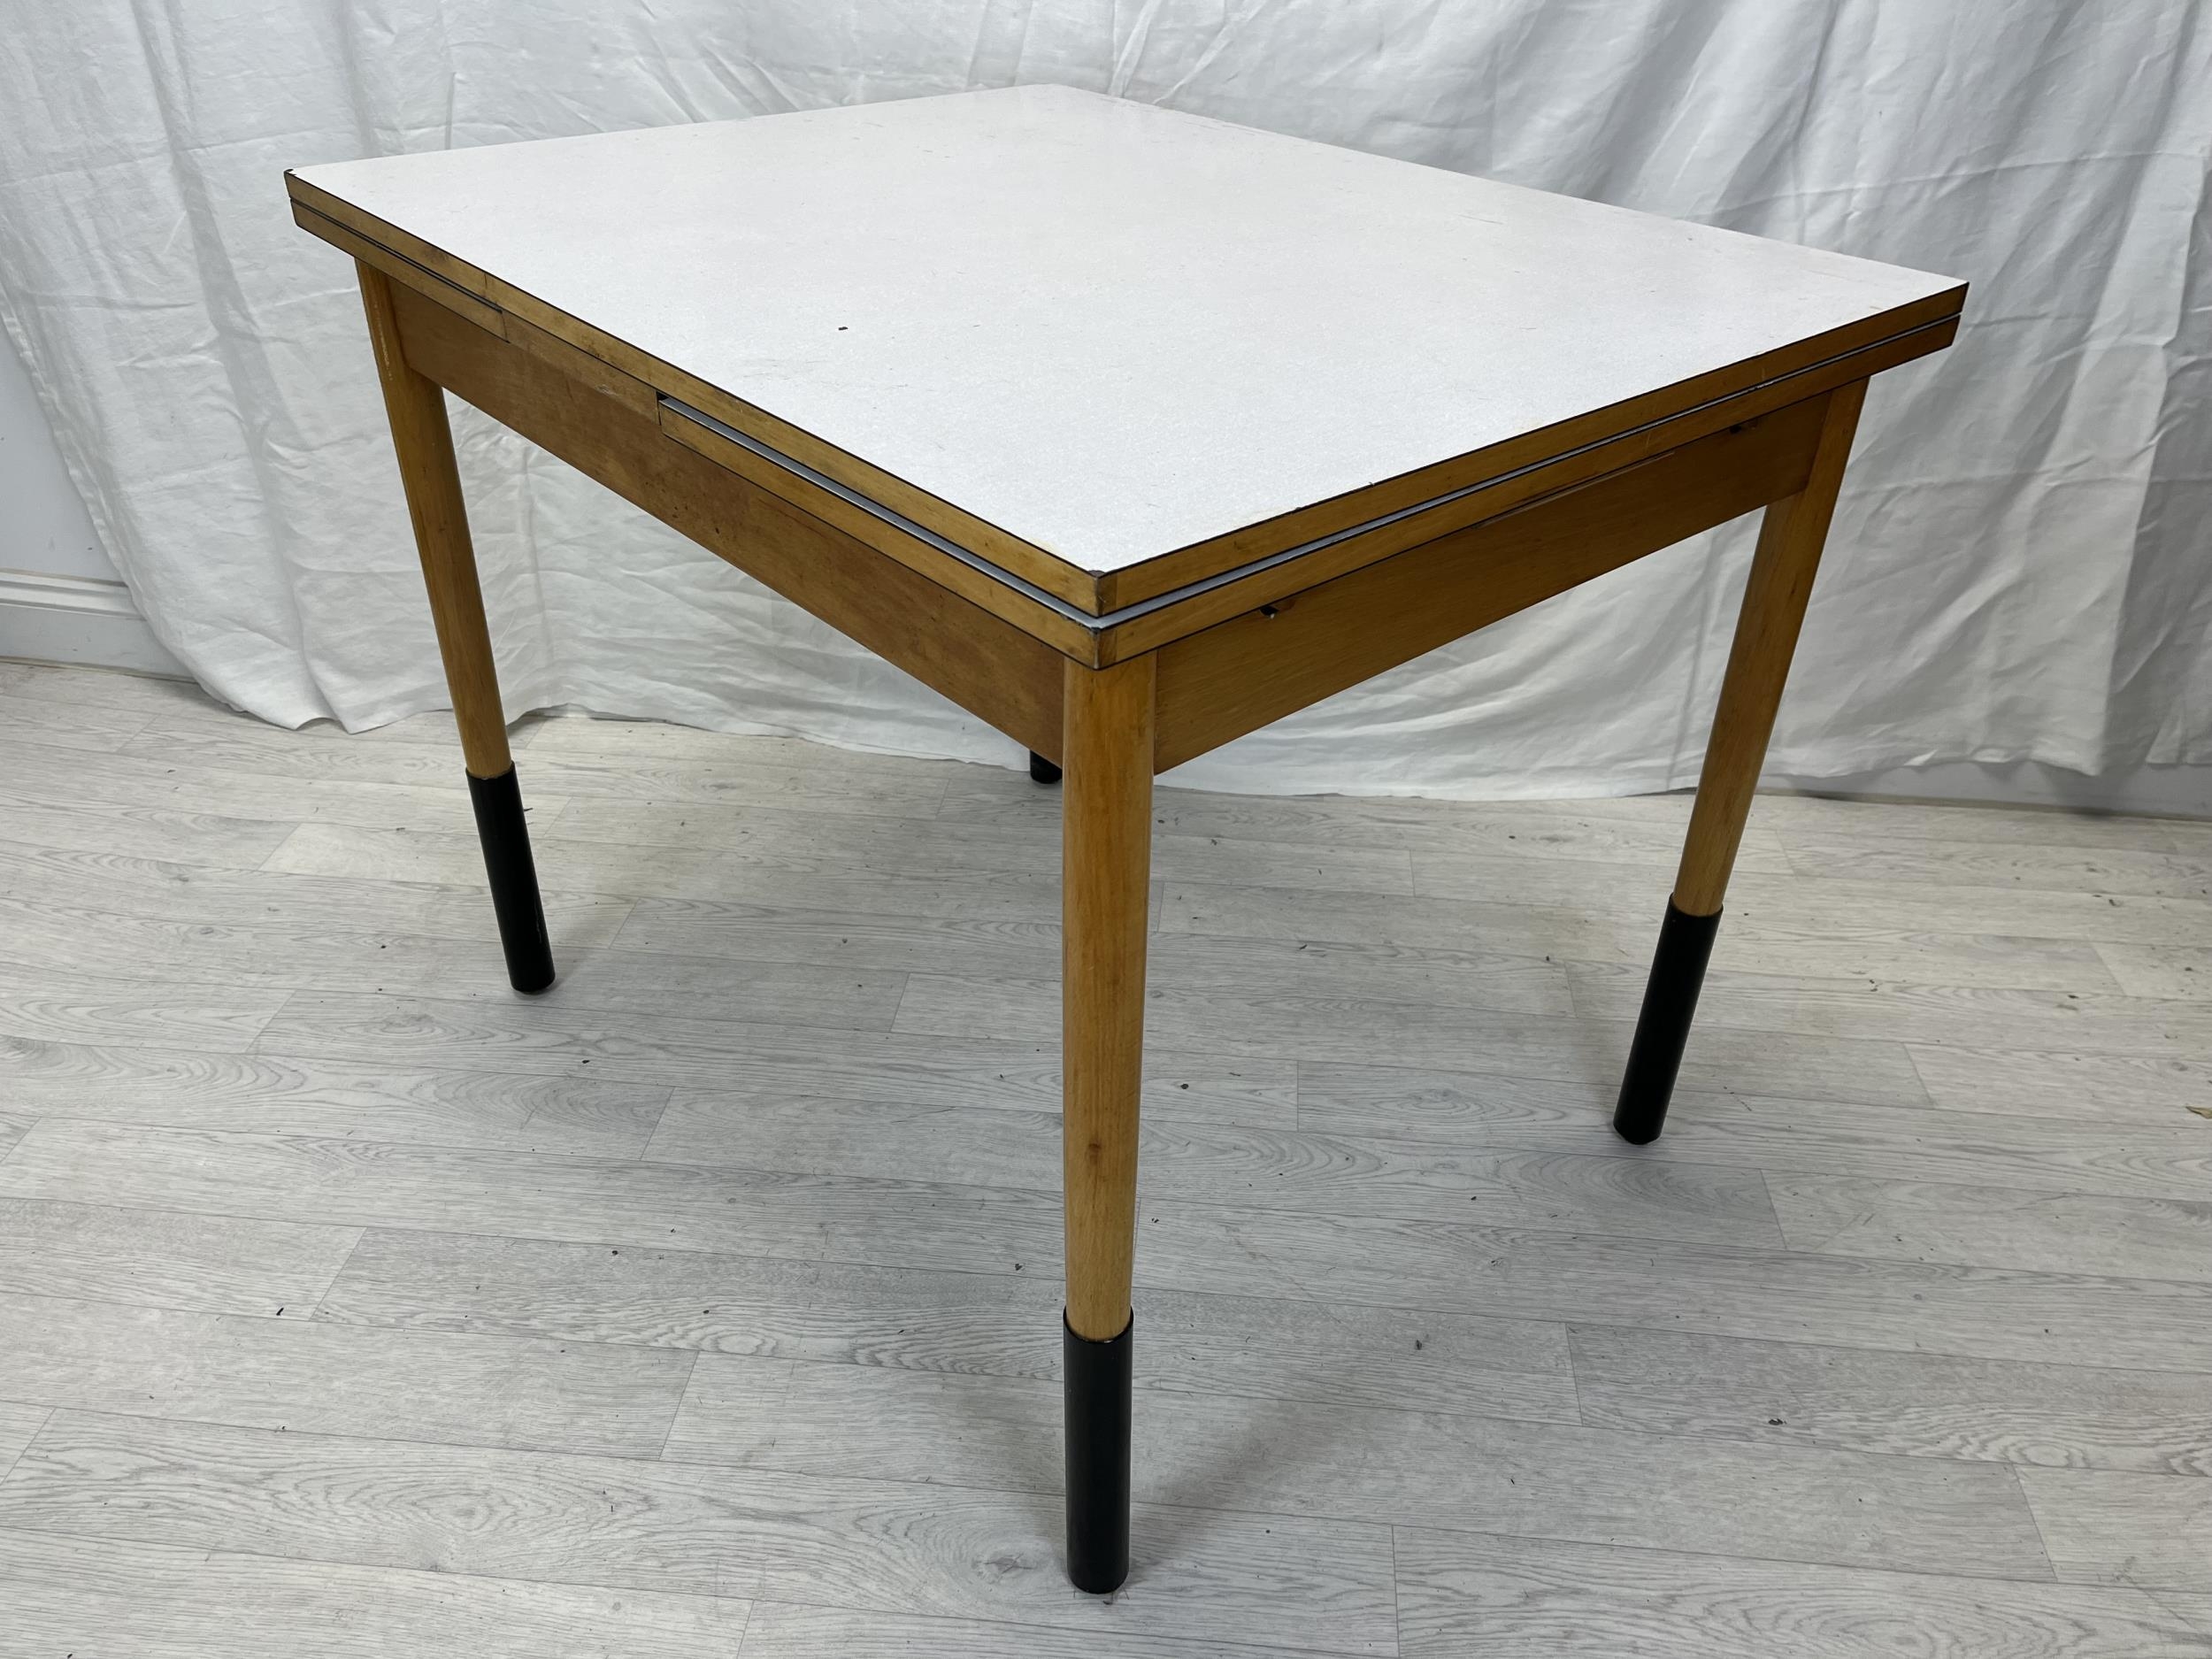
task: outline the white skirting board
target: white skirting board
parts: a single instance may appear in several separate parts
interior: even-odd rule
[[[0,657],[125,669],[147,673],[189,679],[188,672],[155,638],[122,582],[72,575],[0,570]]]

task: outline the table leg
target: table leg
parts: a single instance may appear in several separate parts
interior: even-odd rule
[[[1740,611],[1675,886],[1666,912],[1613,1120],[1616,1132],[1632,1143],[1647,1144],[1661,1133],[1720,918],[1724,891],[1750,807],[1848,456],[1866,385],[1861,380],[1832,391],[1807,480],[1800,491],[1767,506]]]
[[[368,326],[456,718],[495,916],[511,985],[530,995],[549,987],[554,972],[525,818],[508,739],[442,390],[405,361],[388,277],[369,265],[357,265]]]
[[[1127,1576],[1132,1392],[1132,1286],[1147,934],[1154,744],[1154,660],[1148,655],[1099,671],[1069,663],[1064,678],[1064,1160],[1067,1290],[1064,1336],[1068,1571],[1077,1588],[1100,1594],[1118,1588]]]

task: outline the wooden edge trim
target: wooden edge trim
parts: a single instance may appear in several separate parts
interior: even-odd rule
[[[1084,665],[1094,665],[1097,632],[1084,620],[1058,610],[1040,589],[1025,592],[1009,572],[994,572],[973,555],[840,483],[774,452],[749,434],[717,430],[712,417],[665,396],[657,400],[656,420],[667,437],[843,532],[1036,637]]]
[[[360,235],[296,199],[291,204],[294,220],[302,228],[388,278],[465,317],[495,334],[506,336],[506,317],[496,306],[386,247]]]
[[[687,402],[752,437],[954,541],[1089,616],[1099,612],[1096,577],[999,527],[932,495],[581,320],[288,172],[285,178],[296,219],[314,234],[436,299],[445,297],[420,285],[423,278],[440,280],[480,300],[492,317],[506,314],[637,382]],[[303,211],[318,216],[312,224],[300,217]],[[482,322],[487,318],[452,305]]]
[[[1832,393],[1823,393],[1753,425],[1728,429],[1423,544],[1181,639],[1160,649],[1157,764],[1163,771],[1568,589],[1794,491],[1808,475]]]
[[[1160,647],[1245,611],[1265,604],[1462,528],[1516,510],[1525,503],[1589,480],[1725,429],[1763,419],[1775,411],[1941,349],[1950,342],[1958,324],[1955,317],[1718,402],[1535,465],[1307,553],[1295,552],[1243,574],[1234,573],[1120,623],[1107,618],[1100,637],[1099,661],[1107,662]]]
[[[1066,657],[1011,624],[849,535],[837,526],[669,437],[656,420],[511,342],[494,337],[408,288],[393,293],[405,360],[418,372],[1037,753],[1056,757],[1061,747],[1061,698]]]
[[[660,397],[649,385],[543,331],[518,316],[508,315],[506,335],[510,342],[543,363],[602,395],[610,397],[634,414],[658,423]]]
[[[574,345],[651,383],[667,394],[980,556],[1087,614],[1098,614],[1099,598],[1096,576],[734,396],[583,321],[497,278],[491,278],[490,291],[504,307]]]
[[[477,267],[300,178],[288,169],[284,175],[287,190],[292,200],[370,241],[376,243],[488,303],[496,303],[490,293],[488,276]]]
[[[1926,298],[1499,444],[1454,457],[1114,572],[1092,572],[623,341],[287,173],[293,198],[594,357],[693,406],[941,535],[1091,617],[1103,617],[1215,574],[1502,474],[1563,449],[1577,448],[1792,374],[1837,356],[1883,343],[1960,315],[1968,288],[1962,283]]]
[[[1959,320],[1967,288],[1963,286],[1586,414],[1353,491],[1100,576],[1101,615],[1151,599],[1208,575],[1515,471],[1532,461],[1599,442],[1813,369],[1841,356],[1918,336],[1923,343],[1908,357],[1924,355],[1949,345],[1951,334],[1922,336],[1922,331]]]

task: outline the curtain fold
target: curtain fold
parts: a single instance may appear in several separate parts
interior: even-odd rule
[[[2095,773],[2212,757],[2212,40],[2193,0],[2086,7],[2070,0],[1504,0],[1494,5],[1095,0],[585,4],[580,0],[386,0],[348,5],[210,0],[4,0],[0,19],[0,305],[105,542],[162,641],[221,698],[287,726],[326,716],[358,729],[445,701],[348,261],[291,226],[279,175],[295,165],[1051,80],[1260,127],[1970,279],[1968,323],[1952,351],[1878,380],[1772,750],[1777,769],[1812,777],[1946,760],[2038,761]],[[470,411],[456,431],[510,710],[558,704],[908,752],[1016,761],[1012,745],[810,618]],[[1743,522],[1617,572],[1191,764],[1180,780],[1238,789],[1563,796],[1678,787],[1694,781],[1751,539]]]

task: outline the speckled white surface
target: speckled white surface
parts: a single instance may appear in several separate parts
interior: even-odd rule
[[[299,177],[1082,568],[1106,572],[1723,366],[1955,287],[1954,280],[1599,205],[1055,87],[1033,88],[299,168]]]

